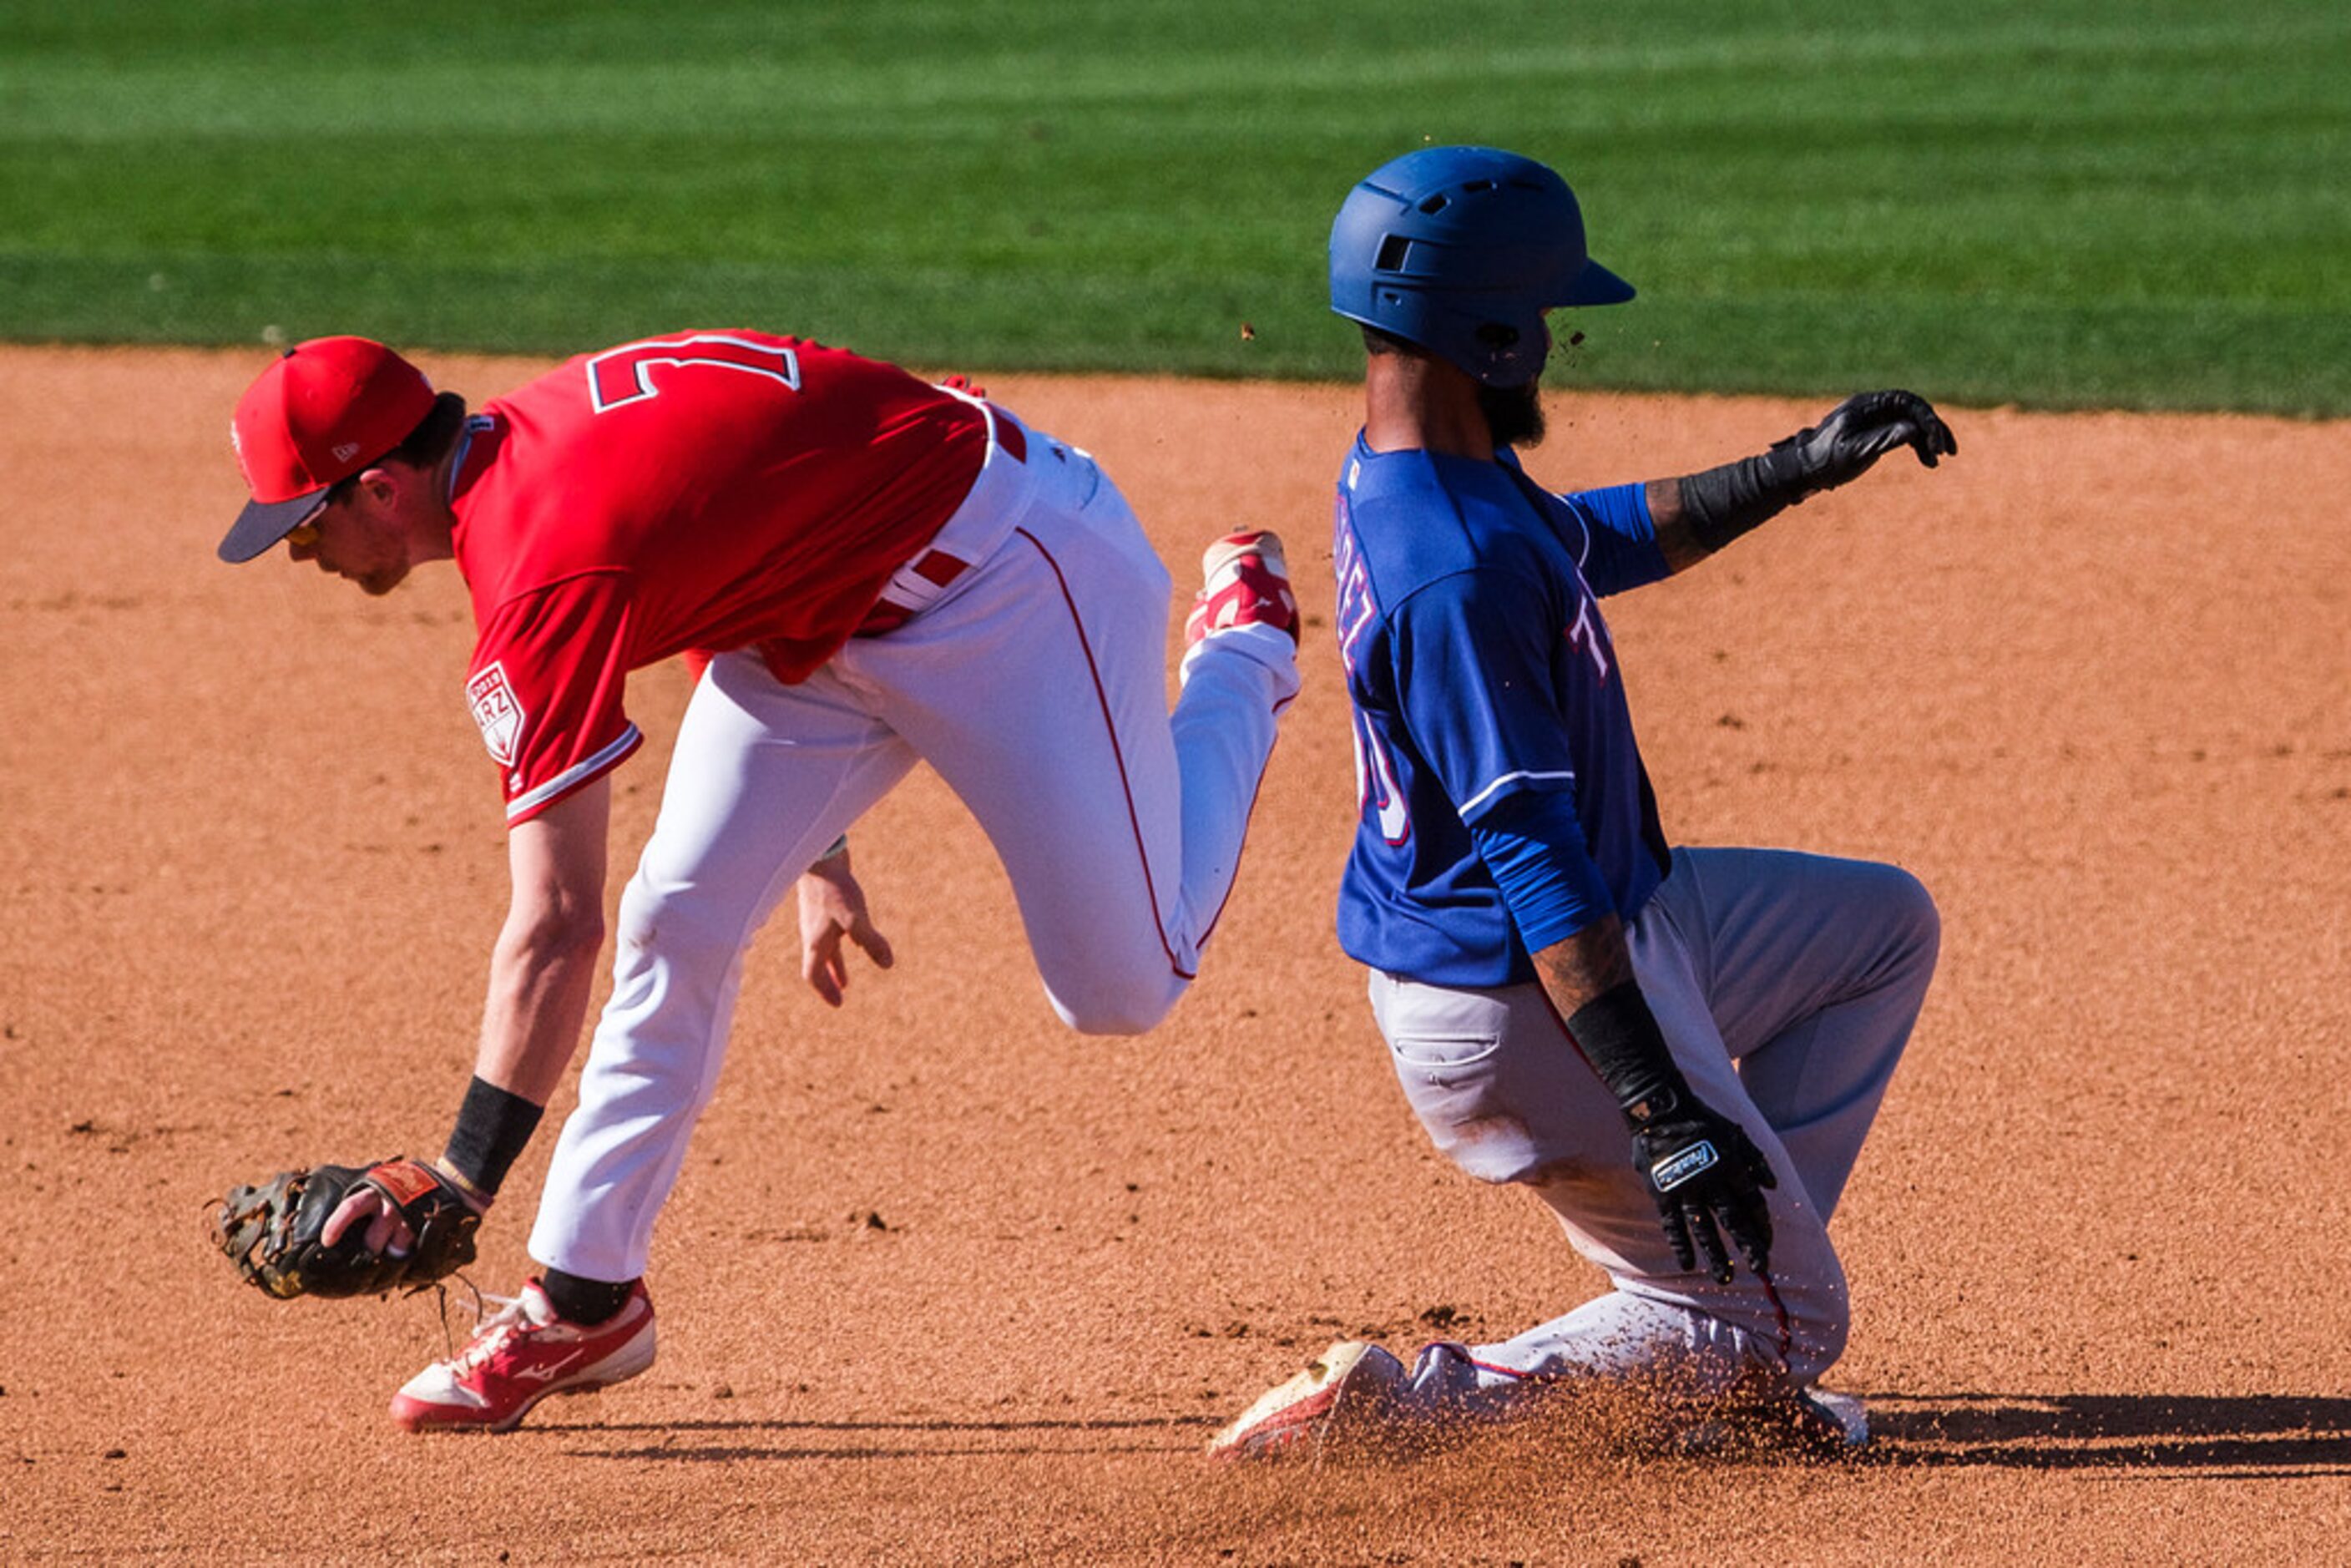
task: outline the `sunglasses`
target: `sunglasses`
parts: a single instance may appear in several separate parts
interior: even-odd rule
[[[321,533],[320,521],[327,509],[351,493],[356,486],[359,476],[355,474],[330,486],[324,493],[318,507],[281,537],[288,545],[297,548],[308,548],[318,542]]]

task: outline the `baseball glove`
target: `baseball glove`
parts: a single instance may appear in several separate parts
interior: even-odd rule
[[[214,1214],[214,1239],[246,1280],[273,1297],[347,1297],[386,1292],[402,1286],[419,1290],[474,1261],[480,1215],[429,1166],[402,1156],[362,1168],[322,1165],[279,1173],[258,1186],[241,1186],[231,1190]],[[352,1189],[371,1186],[395,1207],[415,1239],[406,1252],[373,1251],[366,1246],[366,1224],[353,1224],[331,1248],[320,1240],[329,1218]]]

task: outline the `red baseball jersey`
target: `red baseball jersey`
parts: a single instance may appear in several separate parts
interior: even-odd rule
[[[986,456],[987,418],[975,405],[890,365],[793,338],[730,329],[685,332],[580,356],[487,405],[472,419],[452,479],[455,559],[472,596],[479,635],[467,683],[469,705],[503,773],[508,825],[522,822],[625,759],[642,742],[622,703],[628,672],[687,651],[758,647],[779,680],[802,681],[843,644],[875,603],[894,570],[920,551],[967,495]]]

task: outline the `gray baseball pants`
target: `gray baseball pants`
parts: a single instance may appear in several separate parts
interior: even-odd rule
[[[1746,1129],[1779,1178],[1768,1196],[1774,1239],[1766,1279],[1740,1265],[1729,1285],[1679,1267],[1664,1235],[1652,1195],[1630,1162],[1629,1135],[1614,1101],[1577,1052],[1538,985],[1476,989],[1431,986],[1374,971],[1370,999],[1407,1100],[1439,1148],[1475,1178],[1529,1186],[1558,1217],[1576,1251],[1608,1273],[1613,1291],[1500,1343],[1428,1346],[1416,1366],[1406,1400],[1430,1412],[1502,1415],[1534,1391],[1579,1379],[1649,1380],[1699,1399],[1743,1387],[1810,1385],[1843,1353],[1849,1323],[1846,1281],[1826,1228],[1921,1006],[1937,957],[1939,921],[1919,882],[1894,866],[1775,851],[1677,848],[1671,874],[1626,931],[1634,969],[1679,1067],[1700,1099]]]

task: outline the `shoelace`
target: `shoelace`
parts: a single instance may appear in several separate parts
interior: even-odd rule
[[[472,1304],[477,1318],[477,1325],[465,1347],[445,1362],[455,1373],[462,1374],[473,1370],[506,1346],[517,1332],[531,1326],[525,1320],[521,1297],[504,1297],[480,1291]]]

